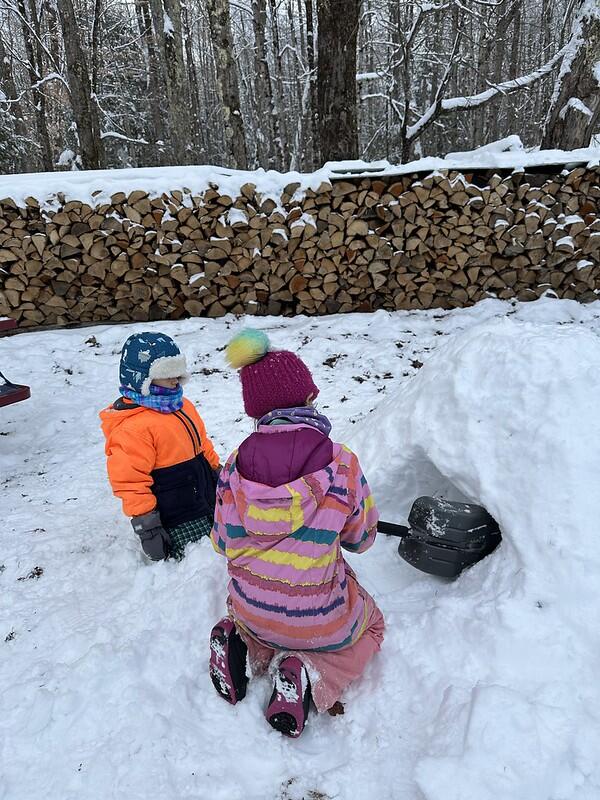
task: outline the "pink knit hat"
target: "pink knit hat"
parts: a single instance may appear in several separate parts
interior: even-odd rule
[[[249,416],[258,419],[276,408],[287,408],[306,405],[308,396],[317,397],[319,391],[308,368],[298,356],[288,351],[270,351],[268,337],[261,331],[254,329],[246,329],[232,339],[227,348],[227,359],[232,366],[239,369],[245,410]]]

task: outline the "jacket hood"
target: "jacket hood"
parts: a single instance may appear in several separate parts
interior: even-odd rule
[[[243,477],[252,481],[274,487],[289,483],[303,476],[324,469],[333,459],[333,443],[323,432],[305,424],[287,424],[283,425],[262,425],[241,444],[238,450],[236,461],[237,469]]]
[[[337,459],[342,447],[338,444],[333,444],[333,459],[328,465],[318,470],[278,486],[269,486],[243,477],[236,467],[230,475],[230,482],[233,498],[242,524],[248,534],[264,540],[276,540],[289,536],[305,526],[310,526],[315,515],[335,481],[339,465]]]
[[[126,408],[122,410],[117,410],[112,405],[100,411],[99,415],[101,422],[102,431],[107,439],[125,420],[130,418],[147,410],[142,406],[135,405],[131,408]]]

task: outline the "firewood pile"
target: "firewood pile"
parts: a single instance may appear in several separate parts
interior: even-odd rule
[[[0,200],[0,314],[16,318],[21,326],[62,325],[77,322],[176,319],[188,316],[219,316],[225,314],[321,314],[379,309],[463,308],[491,295],[502,299],[534,300],[549,291],[559,297],[591,302],[600,290],[600,169],[580,168],[554,175],[517,172],[508,175],[447,173],[336,180],[299,195],[297,183],[286,186],[279,202],[262,196],[253,184],[244,184],[236,198],[223,194],[215,184],[198,196],[184,189],[153,197],[143,190],[114,194],[110,202],[94,206],[56,194],[48,205],[45,198],[28,197],[23,207],[10,198]]]

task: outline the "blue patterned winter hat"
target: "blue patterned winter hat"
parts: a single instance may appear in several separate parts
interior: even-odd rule
[[[134,334],[127,339],[122,349],[120,365],[120,381],[121,385],[144,395],[149,395],[151,382],[156,379],[179,378],[181,384],[188,378],[187,367],[185,357],[171,338],[163,333],[144,332],[139,334]]]

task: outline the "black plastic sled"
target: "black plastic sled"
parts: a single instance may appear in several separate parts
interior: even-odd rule
[[[377,531],[401,538],[398,547],[399,555],[411,565],[424,572],[446,578],[456,578],[465,569],[492,553],[501,541],[501,534],[498,524],[484,508],[480,506],[425,496],[415,499],[408,518],[408,527],[380,521]]]

